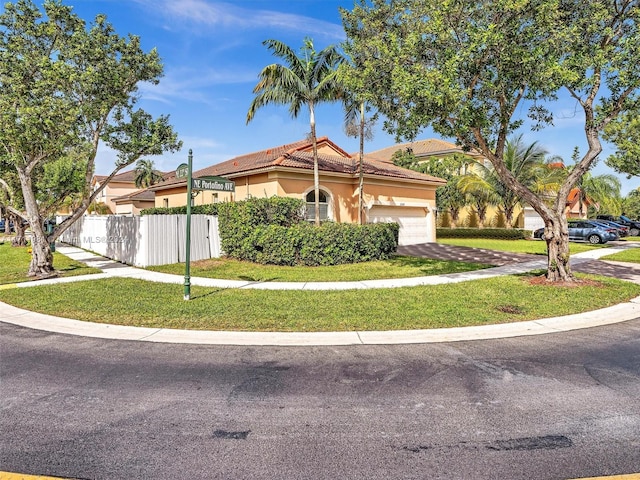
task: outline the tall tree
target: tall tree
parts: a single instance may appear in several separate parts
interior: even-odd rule
[[[141,159],[136,162],[135,171],[135,184],[137,188],[146,188],[160,182],[163,178],[161,174],[155,169],[153,160]]]
[[[345,93],[345,99],[344,103],[345,113],[345,123],[344,128],[347,135],[351,137],[357,137],[359,141],[358,166],[358,174],[359,178],[358,187],[358,218],[359,224],[364,224],[364,148],[365,140],[371,140],[373,137],[373,129],[377,116],[373,114],[368,120],[365,115],[369,109],[364,101],[358,101],[356,97]]]
[[[640,71],[636,66],[640,63],[639,0],[548,0],[479,2],[475,0],[444,2],[437,0],[360,0],[351,12],[341,10],[347,37],[345,50],[356,66],[355,89],[366,89],[366,97],[387,117],[386,128],[402,137],[410,138],[427,125],[443,136],[456,139],[464,148],[477,150],[490,160],[502,180],[543,218],[548,252],[547,279],[575,281],[569,265],[568,227],[564,211],[569,193],[580,177],[588,171],[602,149],[600,135],[607,126],[626,112],[637,114],[639,109]],[[587,151],[561,185],[554,203],[550,205],[515,178],[505,165],[504,156],[508,136],[524,124],[517,116],[524,106],[536,129],[551,125],[554,116],[545,103],[557,99],[562,91],[582,109]]]
[[[19,214],[29,222],[32,233],[32,257],[28,274],[45,276],[53,274],[53,258],[49,245],[83,214],[102,189],[90,190],[98,146],[102,142],[117,152],[117,163],[103,186],[120,170],[143,156],[178,150],[181,145],[164,115],[155,120],[146,112],[135,108],[137,87],[140,82],[157,83],[162,74],[162,65],[156,50],[144,53],[136,36],[119,37],[103,15],[98,15],[90,27],[68,7],[55,0],[45,0],[42,13],[30,0],[20,0],[7,4],[0,18],[0,141],[1,155],[14,167],[19,179],[26,212]],[[47,235],[43,229],[43,214],[36,193],[36,184],[42,180],[46,165],[60,161],[74,151],[86,148],[85,159],[74,166],[83,176],[82,201],[72,214]],[[76,180],[76,174],[64,178]]]
[[[283,60],[287,65],[272,64],[265,67],[259,74],[259,80],[253,90],[255,96],[249,108],[246,120],[247,124],[253,119],[258,109],[269,104],[289,105],[289,112],[293,118],[297,118],[303,105],[309,109],[311,135],[313,147],[315,210],[315,224],[320,225],[319,192],[319,180],[315,109],[319,103],[339,101],[342,97],[342,90],[337,79],[337,68],[344,59],[335,46],[330,46],[317,53],[314,47],[312,39],[306,37],[299,55],[292,48],[277,40],[266,40],[263,44],[277,57]]]
[[[481,162],[476,161],[471,171],[460,178],[459,185],[462,191],[476,197],[483,198],[498,206],[505,218],[507,228],[512,228],[514,212],[522,200],[517,193],[508,187],[502,180],[493,166],[488,166]],[[546,151],[535,142],[526,146],[521,135],[507,141],[504,154],[504,160],[505,166],[518,181],[530,189],[544,177]]]

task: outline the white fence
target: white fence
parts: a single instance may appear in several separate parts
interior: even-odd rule
[[[116,216],[84,216],[65,231],[59,240],[121,262],[140,267],[184,262],[186,254],[186,215]],[[208,215],[191,215],[191,243],[190,256],[192,261],[219,257],[221,253],[217,217]]]

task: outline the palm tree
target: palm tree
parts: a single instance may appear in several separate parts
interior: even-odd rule
[[[150,160],[141,159],[137,161],[135,168],[135,184],[137,188],[146,188],[155,184],[162,180],[163,178],[154,167],[154,162]]]
[[[474,200],[476,211],[480,218],[481,227],[484,220],[481,215],[486,212],[486,206],[492,204],[498,205],[501,212],[505,217],[506,227],[511,228],[513,224],[513,214],[521,199],[515,192],[504,184],[493,167],[477,161],[472,172],[460,178],[459,186],[463,193],[471,195]],[[548,189],[548,180],[545,176],[548,169],[544,164],[546,152],[535,142],[529,145],[524,145],[521,135],[506,142],[504,157],[505,166],[521,184],[531,189]]]
[[[611,174],[592,175],[590,172],[586,172],[578,181],[574,188],[577,189],[579,213],[581,218],[584,212],[583,208],[590,204],[596,204],[598,209],[601,208],[605,211],[620,211],[621,207],[621,196],[620,192],[621,186],[620,182],[617,177]]]
[[[351,137],[359,137],[359,143],[358,170],[359,177],[358,198],[358,214],[359,224],[364,224],[363,215],[364,173],[363,163],[364,151],[364,141],[373,139],[373,126],[377,118],[377,114],[372,116],[368,120],[366,117],[367,106],[365,101],[359,101],[352,95],[345,94],[344,98],[345,118],[344,129],[346,134]]]
[[[263,43],[276,56],[285,61],[288,65],[272,64],[267,66],[259,73],[259,81],[253,89],[255,96],[249,108],[246,120],[247,124],[253,119],[258,109],[269,104],[289,105],[289,113],[296,119],[303,104],[309,108],[311,135],[313,146],[315,210],[315,224],[320,225],[318,156],[315,117],[315,107],[319,102],[336,101],[343,97],[337,78],[337,68],[343,60],[336,47],[332,45],[319,52],[315,51],[312,40],[306,37],[299,55],[287,45],[277,40],[267,40]]]

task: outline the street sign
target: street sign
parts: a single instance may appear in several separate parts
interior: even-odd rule
[[[192,188],[195,190],[209,190],[229,192],[235,192],[235,182],[234,182],[222,177],[212,176],[208,176],[206,177],[192,178]]]
[[[179,165],[176,169],[175,174],[176,172],[176,178],[184,178],[188,177],[189,169],[189,165],[184,163]]]

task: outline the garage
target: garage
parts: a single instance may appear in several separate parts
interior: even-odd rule
[[[375,205],[369,208],[368,217],[369,223],[388,223],[395,222],[399,224],[399,245],[411,245],[435,241],[435,234],[429,212],[427,207]]]

